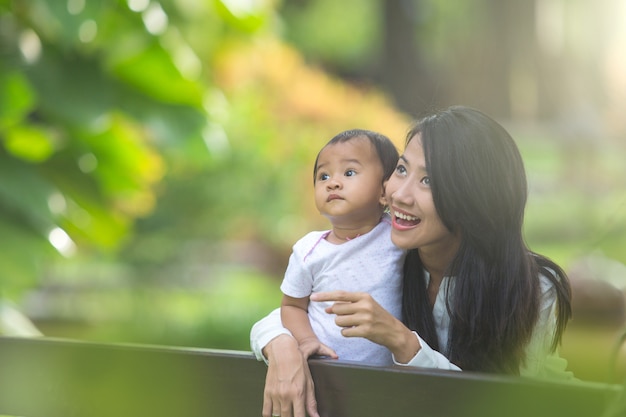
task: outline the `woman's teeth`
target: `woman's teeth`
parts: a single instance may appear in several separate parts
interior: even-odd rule
[[[394,214],[397,218],[408,221],[413,222],[415,222],[419,220],[419,218],[402,213],[398,212],[394,212]]]

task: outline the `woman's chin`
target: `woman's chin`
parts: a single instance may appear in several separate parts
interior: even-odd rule
[[[399,235],[399,232],[393,230],[391,234],[391,239],[393,244],[397,247],[404,250],[407,250],[415,248],[416,246],[414,242],[408,239],[406,235]]]

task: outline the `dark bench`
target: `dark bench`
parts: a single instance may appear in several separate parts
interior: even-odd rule
[[[142,417],[260,416],[266,367],[248,352],[135,345],[104,344],[44,338],[0,338],[0,415],[31,417]],[[591,383],[553,383],[520,378],[420,369],[380,369],[328,360],[311,360],[311,368],[315,379],[320,411],[323,416],[366,416],[517,417],[602,417],[605,409],[620,393],[620,387]]]

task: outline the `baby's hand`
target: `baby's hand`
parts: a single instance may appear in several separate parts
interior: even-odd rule
[[[334,350],[326,345],[321,343],[317,338],[307,338],[309,339],[302,340],[299,344],[299,349],[305,358],[309,358],[311,356],[322,356],[329,357],[337,360],[338,356]]]

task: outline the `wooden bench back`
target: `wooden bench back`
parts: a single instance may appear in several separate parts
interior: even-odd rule
[[[0,338],[0,415],[31,417],[149,417],[260,416],[266,365],[256,361],[250,352],[94,343],[42,338]],[[329,360],[311,360],[321,416],[344,417],[359,416],[505,417],[601,417],[607,405],[618,395],[620,387],[589,383],[555,383],[508,377],[446,371],[411,369],[382,369]]]

